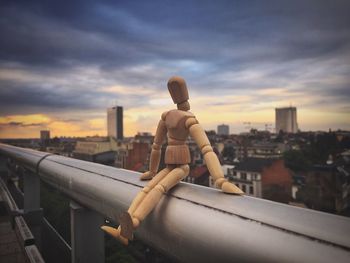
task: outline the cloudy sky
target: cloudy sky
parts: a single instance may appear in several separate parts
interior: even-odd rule
[[[327,1],[134,1],[19,1],[9,0],[0,2],[0,138],[38,137],[40,129],[50,129],[53,136],[65,136],[106,135],[106,108],[116,105],[124,106],[126,136],[132,136],[138,131],[154,131],[161,112],[174,107],[166,87],[167,79],[173,75],[183,76],[188,84],[192,110],[206,129],[215,129],[218,124],[224,123],[229,124],[233,133],[244,131],[246,122],[262,130],[265,123],[274,124],[274,108],[292,105],[298,107],[298,122],[301,130],[350,129],[350,1]]]

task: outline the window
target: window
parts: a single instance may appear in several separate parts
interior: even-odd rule
[[[246,185],[242,184],[242,191],[245,192],[246,192]]]
[[[241,174],[241,179],[246,180],[247,180],[247,174],[243,172]]]
[[[259,177],[257,173],[253,174],[252,175],[252,180],[259,180]]]
[[[227,175],[229,176],[233,176],[233,168],[228,168],[227,171]]]
[[[251,175],[252,177],[251,173],[247,173],[247,179],[248,181],[252,180],[251,177],[252,179]]]
[[[233,171],[233,176],[237,176],[237,172],[235,171]]]
[[[254,190],[253,186],[249,186],[249,193],[253,195],[254,194]]]

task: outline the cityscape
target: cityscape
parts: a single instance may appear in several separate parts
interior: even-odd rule
[[[251,127],[249,131],[236,134],[230,133],[230,126],[226,124],[217,125],[217,130],[208,130],[206,133],[221,163],[225,177],[238,186],[248,195],[296,206],[323,211],[346,216],[350,216],[350,183],[348,175],[350,171],[350,131],[339,130],[333,131],[303,132],[298,129],[297,111],[296,107],[275,108],[275,130],[280,131],[276,133],[271,132],[271,127],[267,126],[261,130]],[[2,139],[2,142],[83,160],[135,171],[142,173],[148,171],[148,167],[154,136],[151,132],[139,132],[133,137],[124,137],[124,110],[121,105],[106,109],[107,136],[94,136],[81,138],[71,137],[57,137],[51,138],[49,129],[40,131],[40,139]],[[191,172],[183,181],[210,187],[215,187],[200,150],[192,138],[188,138],[191,155]],[[162,159],[164,159],[166,144],[162,148]],[[165,167],[162,163],[159,170]]]
[[[142,2],[75,1],[59,3],[4,2],[0,4],[0,31],[4,37],[0,44],[0,262],[187,262],[208,261],[208,256],[218,257],[219,262],[326,262],[332,254],[337,262],[346,262],[350,249],[350,109],[349,105],[350,39],[349,3],[345,1],[317,1],[285,3],[274,1],[245,3],[237,1]],[[147,183],[137,178],[151,170],[152,150],[160,151],[158,172],[169,167],[166,158],[167,147],[180,142],[169,135],[161,146],[156,138],[157,123],[165,118],[163,114],[185,102],[174,104],[168,92],[167,81],[171,76],[181,76],[186,80],[192,112],[205,132],[225,180],[237,186],[244,192],[244,196],[217,195],[219,187],[205,158],[204,146],[191,136],[186,139],[190,154],[189,172],[174,189],[165,192],[159,204],[128,246],[105,234],[99,227],[105,225],[117,228],[121,211]],[[243,240],[241,244],[231,250],[226,248]],[[220,229],[221,224],[231,230]],[[238,234],[244,233],[246,240]]]

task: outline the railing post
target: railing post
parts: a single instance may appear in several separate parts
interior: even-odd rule
[[[40,181],[39,177],[35,174],[31,172],[26,170],[23,177],[24,183],[24,213],[33,211],[40,210]]]
[[[14,165],[11,159],[9,158],[8,157],[5,161],[5,157],[4,159],[3,157],[2,166],[6,167],[7,173],[7,177],[10,178],[11,178],[13,173],[12,172],[12,171],[14,167]]]
[[[40,251],[41,248],[41,226],[43,218],[43,212],[40,206],[40,180],[39,176],[32,172],[24,169],[23,175],[24,201],[23,205],[24,217],[30,228],[35,238],[35,242]]]
[[[104,263],[104,235],[102,230],[100,230],[100,226],[104,224],[104,219],[101,215],[96,212],[83,207],[71,200],[70,206],[71,220],[71,243],[72,253],[71,251],[72,259],[72,263],[94,262],[99,263],[99,262]]]

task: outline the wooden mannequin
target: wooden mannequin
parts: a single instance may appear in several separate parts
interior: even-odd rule
[[[133,201],[127,212],[123,213],[119,219],[120,225],[117,229],[112,227],[106,226],[101,227],[104,231],[121,241],[124,244],[128,244],[128,240],[132,240],[133,236],[133,232],[158,203],[164,193],[173,187],[189,174],[190,153],[186,141],[188,134],[194,139],[201,151],[209,171],[215,182],[215,185],[225,193],[242,195],[244,193],[236,186],[225,179],[218,159],[212,148],[208,139],[203,129],[198,122],[193,114],[189,112],[190,109],[188,91],[184,79],[177,77],[171,77],[168,82],[168,89],[175,104],[177,104],[177,109],[168,111],[163,113],[158,125],[151,153],[150,160],[149,171],[141,175],[140,180],[151,180],[137,195]],[[161,147],[167,136],[168,144],[166,149],[165,158],[166,168],[158,172],[161,153]]]

